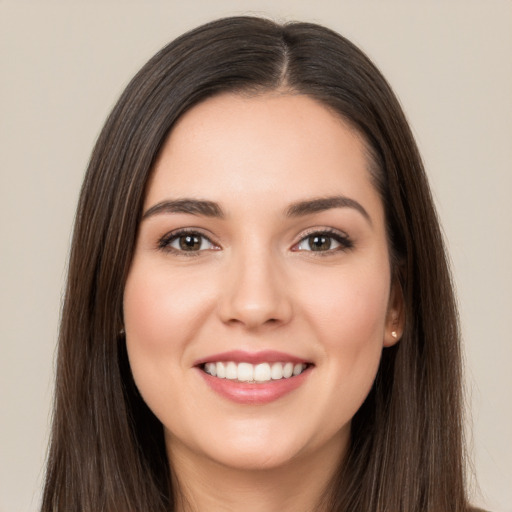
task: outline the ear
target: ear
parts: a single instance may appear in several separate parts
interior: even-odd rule
[[[392,283],[390,292],[383,343],[383,347],[389,347],[395,345],[401,338],[403,334],[405,321],[404,300],[402,288],[398,278],[395,276]]]

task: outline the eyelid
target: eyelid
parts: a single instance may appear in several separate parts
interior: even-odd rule
[[[354,244],[350,236],[346,232],[328,227],[315,227],[307,230],[300,235],[300,239],[292,246],[291,250],[295,252],[303,251],[308,252],[317,253],[317,255],[322,255],[331,254],[340,251],[344,251],[353,248]],[[295,249],[309,237],[315,235],[323,235],[333,239],[341,246],[336,248],[323,251],[309,251],[302,249]]]
[[[206,251],[221,249],[220,245],[212,240],[213,236],[205,234],[203,229],[194,227],[187,227],[173,230],[160,237],[157,242],[157,249],[170,252],[183,256],[198,256]],[[348,234],[340,230],[329,227],[315,227],[307,230],[300,235],[300,239],[290,248],[294,252],[308,252],[317,253],[317,255],[325,255],[347,250],[351,249],[354,245],[352,240]],[[189,251],[179,249],[169,245],[180,237],[189,234],[196,235],[207,241],[213,247],[206,249],[201,249]],[[322,235],[334,239],[339,246],[334,248],[321,251],[306,250],[296,248],[309,237],[314,235]]]
[[[201,228],[189,227],[185,228],[178,228],[167,233],[158,239],[157,246],[158,249],[189,257],[192,256],[198,256],[208,250],[219,250],[220,246],[212,240],[211,236],[205,234]],[[181,250],[171,246],[170,244],[181,237],[186,235],[196,235],[209,242],[214,248],[202,249],[194,251],[189,251]]]

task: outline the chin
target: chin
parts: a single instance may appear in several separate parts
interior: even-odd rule
[[[213,461],[227,468],[239,471],[250,471],[252,472],[273,470],[285,467],[300,459],[301,451],[292,447],[276,449],[268,446],[264,447],[258,446],[237,445],[221,452],[216,451],[210,455]]]
[[[282,421],[277,425],[273,422],[265,422],[257,421],[232,422],[222,428],[212,423],[210,432],[197,432],[177,440],[171,436],[167,437],[168,451],[171,460],[176,460],[177,451],[192,454],[197,464],[211,463],[224,468],[240,471],[257,471],[284,468],[294,464],[302,464],[308,467],[310,459],[326,456],[330,458],[337,452],[343,452],[349,436],[350,424],[346,425],[327,438],[317,435],[303,423],[297,425],[297,431],[292,430],[294,422]]]

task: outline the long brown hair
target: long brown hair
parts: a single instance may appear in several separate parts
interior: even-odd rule
[[[460,512],[467,509],[463,469],[460,349],[456,307],[441,233],[419,153],[401,107],[381,73],[359,49],[337,33],[318,25],[303,23],[278,24],[261,18],[237,17],[214,21],[183,35],[156,54],[131,81],[108,118],[92,154],[78,204],[60,332],[53,424],[42,511],[168,512],[173,510],[175,499],[161,425],[142,400],[132,379],[121,329],[123,288],[132,258],[146,185],[157,154],[177,119],[198,102],[225,91],[256,93],[283,87],[313,97],[335,111],[360,132],[368,145],[373,177],[385,207],[394,274],[401,284],[405,303],[406,328],[400,343],[384,350],[378,374],[370,394],[354,418],[348,454],[333,482],[325,482],[329,510],[358,512]]]

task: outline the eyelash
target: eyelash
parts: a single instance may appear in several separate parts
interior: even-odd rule
[[[302,251],[315,253],[319,256],[327,256],[337,252],[351,250],[354,246],[354,244],[348,235],[332,229],[324,229],[320,230],[313,230],[305,234],[291,249],[295,252],[301,252],[302,249],[294,249],[303,243],[307,243],[309,238],[314,237],[324,237],[335,241],[340,246],[333,249],[322,250],[316,251],[312,250],[308,251]],[[158,242],[158,249],[176,254],[181,256],[192,257],[199,256],[203,251],[209,249],[201,249],[189,251],[171,247],[172,243],[187,235],[198,237],[202,241],[206,241],[216,248],[212,250],[218,250],[218,246],[208,237],[199,231],[194,229],[180,229],[171,232],[163,236]]]
[[[215,247],[219,247],[215,243],[210,240],[211,239],[199,231],[194,229],[179,229],[179,230],[170,232],[162,237],[158,242],[158,248],[164,251],[173,253],[181,256],[192,257],[199,256],[205,249],[201,249],[196,251],[188,251],[175,248],[170,245],[173,242],[178,240],[182,237],[188,235],[197,237],[203,241],[205,240]]]
[[[318,256],[327,256],[337,252],[341,252],[349,250],[353,248],[354,244],[350,237],[346,234],[330,228],[317,230],[312,230],[304,235],[293,247],[297,247],[301,244],[306,242],[310,237],[325,237],[335,241],[339,244],[339,247],[322,251],[315,251],[311,250],[305,252],[311,252]]]

